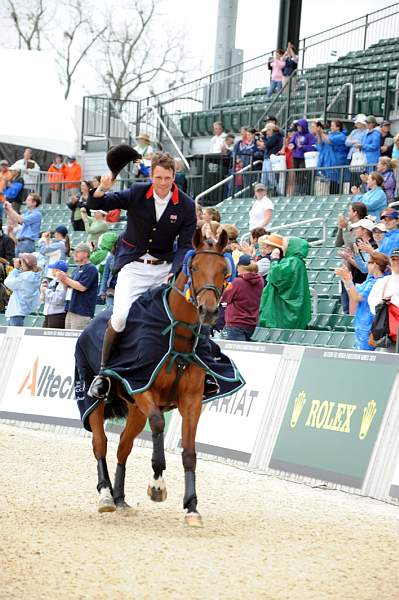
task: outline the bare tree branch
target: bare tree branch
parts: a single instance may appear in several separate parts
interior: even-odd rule
[[[86,59],[92,48],[106,30],[106,25],[97,30],[92,23],[89,12],[83,8],[81,0],[73,0],[67,5],[63,5],[70,9],[71,22],[68,30],[64,30],[62,44],[54,43],[49,39],[48,41],[56,53],[63,80],[65,87],[64,98],[68,98],[76,72],[84,59]]]
[[[27,3],[23,3],[20,7],[14,0],[7,0],[8,4],[6,8],[7,13],[14,25],[18,38],[18,45],[19,49],[25,48],[29,50],[41,50],[41,36],[43,32],[44,17],[48,8],[45,4],[43,0],[37,0],[29,4],[26,10]]]
[[[148,84],[156,80],[163,81],[162,87],[173,87],[185,71],[186,59],[184,49],[184,41],[181,34],[172,35],[170,31],[165,31],[164,22],[156,13],[156,6],[160,4],[153,0],[143,2],[139,0],[135,0],[129,4],[132,18],[126,17],[123,25],[115,25],[115,19],[110,19],[110,24],[106,34],[102,39],[102,44],[104,60],[104,68],[99,72],[102,82],[112,99],[126,101],[144,90]]]

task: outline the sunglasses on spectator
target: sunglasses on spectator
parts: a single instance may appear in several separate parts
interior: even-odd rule
[[[394,219],[397,217],[386,215],[382,216],[381,217],[381,221],[388,219]]]

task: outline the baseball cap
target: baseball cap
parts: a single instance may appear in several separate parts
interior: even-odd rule
[[[267,187],[262,183],[256,183],[254,187],[254,189],[255,191],[262,190],[266,191],[267,189]]]
[[[384,210],[381,213],[381,219],[386,218],[390,218],[395,219],[399,218],[399,212],[393,209],[389,208]]]
[[[57,269],[62,271],[67,272],[69,268],[69,266],[67,262],[63,260],[59,260],[49,265],[48,264],[48,268],[53,269]]]
[[[369,115],[368,117],[367,115],[366,122],[368,123],[372,123],[377,124],[377,120],[375,116],[371,115]]]
[[[374,224],[374,226],[373,230],[377,229],[382,232],[386,232],[386,228],[384,223],[381,222],[379,223]]]
[[[384,120],[381,124],[381,126],[390,125],[391,125],[391,122],[388,120]]]
[[[66,226],[62,225],[58,225],[55,229],[55,232],[59,233],[64,236],[66,236],[68,234],[68,230]]]
[[[3,166],[9,166],[9,161],[5,159],[1,159],[3,160],[0,160],[0,165]]]
[[[107,211],[105,211],[101,209],[91,209],[91,213],[95,213],[98,212],[104,215],[107,215]]]
[[[367,123],[367,119],[366,115],[362,114],[359,114],[355,117],[354,122],[355,124],[358,123],[366,124]]]
[[[399,248],[396,248],[392,250],[390,258],[392,259],[393,258],[399,258]]]
[[[88,255],[90,255],[91,251],[90,246],[87,244],[82,242],[82,243],[77,244],[74,249],[75,251],[82,252],[87,252]]]
[[[367,229],[368,231],[372,231],[373,230],[375,226],[374,222],[369,219],[365,218],[351,224],[350,227],[352,229],[356,229],[354,228],[361,227]]]
[[[251,258],[250,256],[246,254],[242,254],[239,258],[237,265],[237,266],[241,265],[242,266],[249,266],[251,263]]]
[[[70,155],[66,158],[69,160],[76,160],[76,156],[74,155]]]

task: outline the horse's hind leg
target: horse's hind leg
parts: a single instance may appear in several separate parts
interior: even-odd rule
[[[109,475],[106,461],[107,445],[107,440],[104,428],[104,404],[102,401],[89,416],[89,421],[92,432],[92,439],[93,451],[97,461],[97,466],[98,480],[97,489],[100,496],[98,506],[99,513],[106,512],[111,512],[115,511],[115,506],[112,494],[112,487]]]
[[[144,428],[146,422],[146,418],[136,405],[128,403],[128,415],[125,427],[121,434],[117,452],[117,465],[115,475],[113,495],[115,504],[118,509],[130,508],[125,499],[125,492],[124,487],[125,481],[126,461],[131,452],[133,446],[134,440]]]

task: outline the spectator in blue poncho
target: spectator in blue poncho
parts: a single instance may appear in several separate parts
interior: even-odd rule
[[[343,122],[337,119],[332,121],[330,125],[330,129],[328,133],[326,132],[323,124],[319,121],[313,124],[313,128],[317,143],[317,149],[319,153],[318,167],[343,166],[347,165],[347,149],[345,144],[346,140],[346,135],[343,131]],[[338,169],[328,170],[322,172],[331,180],[330,193],[338,193],[339,189],[339,184],[342,179],[343,182],[344,173]]]
[[[352,186],[351,190],[355,200],[362,202],[367,206],[368,214],[379,220],[381,211],[387,206],[387,198],[382,186],[384,182],[382,175],[376,172],[373,172],[369,174],[367,181],[368,191],[363,194],[360,193],[360,189],[356,186]]]
[[[348,292],[350,299],[350,313],[355,315],[354,321],[356,344],[356,348],[360,350],[374,350],[375,347],[369,345],[369,339],[371,326],[374,316],[370,309],[368,302],[368,297],[377,280],[385,276],[389,262],[388,257],[380,252],[376,252],[369,260],[368,265],[368,275],[364,283],[355,285],[353,282],[351,273],[347,267],[341,267],[335,270],[336,275],[342,280]]]
[[[381,149],[381,134],[377,126],[377,121],[375,117],[371,115],[367,117],[366,121],[367,123],[367,132],[364,139],[362,143],[358,143],[355,147],[359,150],[362,150],[366,155],[368,165],[373,165],[377,164],[380,157]]]

